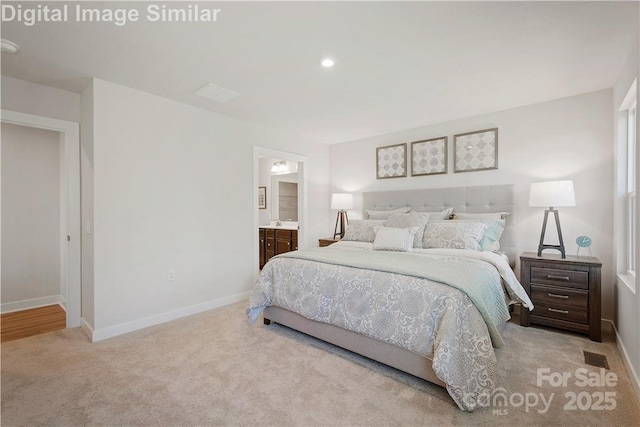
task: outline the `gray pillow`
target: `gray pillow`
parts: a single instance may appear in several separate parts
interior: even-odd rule
[[[386,222],[385,226],[389,228],[402,228],[417,227],[417,230],[414,236],[413,247],[416,248],[421,248],[423,247],[422,243],[425,226],[430,215],[426,213],[411,212],[405,213],[398,213],[392,214]]]
[[[340,240],[345,241],[374,242],[376,234],[374,229],[377,227],[384,226],[386,220],[350,220],[348,223],[344,237]]]
[[[488,224],[479,222],[455,221],[436,221],[434,222],[429,222],[425,228],[423,243],[423,248],[436,248],[465,249],[483,251],[479,243],[488,227]]]

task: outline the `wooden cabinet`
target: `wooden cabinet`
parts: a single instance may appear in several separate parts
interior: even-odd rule
[[[568,256],[564,260],[558,255],[543,255],[539,257],[534,253],[523,253],[520,258],[521,264],[521,282],[534,304],[534,310],[530,311],[523,307],[521,311],[521,326],[528,326],[532,323],[544,325],[588,334],[593,341],[601,341],[601,301],[600,297],[601,279],[601,263],[597,258]]]
[[[261,270],[266,262],[265,245],[265,238],[266,236],[265,229],[260,228],[259,231],[259,267]]]
[[[298,234],[297,230],[291,230],[271,228],[260,228],[259,232],[260,238],[259,247],[260,245],[260,270],[268,262],[270,258],[276,255],[298,249]]]
[[[276,239],[275,242],[275,255],[295,250],[297,250],[297,230],[288,230],[276,229],[275,232]]]
[[[337,238],[322,238],[320,239],[319,240],[319,247],[325,247],[337,242],[341,239]]]
[[[275,229],[265,229],[265,243],[264,241],[265,258],[264,263],[268,262],[270,258],[275,255]]]

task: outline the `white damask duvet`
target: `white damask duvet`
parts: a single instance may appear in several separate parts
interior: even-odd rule
[[[338,326],[403,348],[432,360],[434,372],[446,385],[448,391],[461,410],[472,411],[495,389],[496,358],[493,347],[503,345],[497,326],[508,319],[507,302],[519,302],[531,309],[533,305],[505,260],[497,254],[463,250],[419,249],[403,258],[403,254],[394,253],[387,256],[371,249],[370,243],[340,242],[325,248],[286,254],[273,258],[266,264],[254,289],[247,314],[253,323],[266,306],[274,305],[291,311],[313,320]],[[453,285],[444,284],[444,279],[457,283]]]

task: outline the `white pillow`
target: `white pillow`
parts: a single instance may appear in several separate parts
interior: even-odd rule
[[[422,240],[425,227],[429,218],[429,214],[425,213],[420,213],[411,211],[406,213],[398,213],[392,214],[386,222],[384,227],[395,228],[417,227],[417,230],[415,234],[413,245],[414,248],[422,248]]]
[[[405,213],[410,211],[412,209],[409,207],[403,207],[398,209],[388,210],[367,210],[366,212],[368,219],[373,220],[387,220],[392,214],[397,213]]]
[[[454,213],[454,219],[465,220],[499,220],[504,219],[512,213],[509,212],[495,212],[491,213]]]
[[[385,225],[386,220],[352,220],[348,222],[344,237],[340,240],[347,241],[355,241],[372,243],[376,237],[375,228]]]
[[[441,211],[418,211],[419,213],[429,215],[429,217],[433,220],[441,219],[442,220],[446,220],[450,219],[452,214],[453,214],[454,208],[452,207],[453,208],[448,208]]]
[[[479,243],[488,227],[488,224],[479,222],[455,221],[434,221],[426,224],[423,240],[423,248],[436,248],[465,249],[483,251]]]
[[[409,252],[413,251],[413,245],[414,237],[419,227],[396,228],[378,227],[376,230],[376,236],[373,245],[373,250],[392,251]]]

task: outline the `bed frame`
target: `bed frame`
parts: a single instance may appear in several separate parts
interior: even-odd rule
[[[514,226],[516,219],[514,185],[497,185],[397,191],[373,192],[363,192],[363,213],[367,210],[386,210],[408,206],[417,211],[438,211],[454,206],[454,212],[482,213],[487,212],[512,212],[507,218],[505,230],[501,239],[501,250],[507,254],[513,267],[515,261]],[[269,305],[263,312],[264,322],[268,326],[272,321],[356,353],[431,382],[440,386],[447,386],[435,374],[432,367],[432,360],[396,346],[350,331],[332,325],[311,320],[285,309]]]

